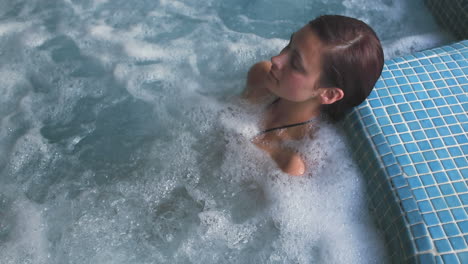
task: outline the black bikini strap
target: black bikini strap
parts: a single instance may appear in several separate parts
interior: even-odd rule
[[[320,117],[315,117],[311,119],[303,122],[286,125],[278,127],[271,128],[264,130],[257,134],[258,135],[259,135],[270,132],[276,130],[293,127],[303,125],[309,123],[316,122],[319,118]]]

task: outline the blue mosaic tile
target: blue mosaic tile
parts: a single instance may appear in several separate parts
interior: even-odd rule
[[[459,199],[458,200],[458,196],[454,195],[452,196],[446,196],[445,199],[449,207],[455,207],[460,206],[462,205]]]
[[[360,121],[353,124],[353,131],[359,131],[368,140],[366,144],[354,142],[358,158],[378,162],[379,166],[360,165],[368,179],[371,202],[377,213],[377,221],[386,232],[386,240],[392,252],[392,262],[401,263],[461,263],[468,261],[468,159],[468,78],[468,41],[463,41],[452,45],[420,52],[386,61],[382,75],[366,103],[353,112],[353,118]],[[378,159],[373,159],[371,155],[377,155]]]
[[[468,215],[466,211],[461,208],[455,208],[451,210],[452,214],[454,217],[456,221],[466,220],[468,219]],[[456,206],[458,205],[453,205]]]
[[[449,240],[454,250],[461,250],[466,248],[468,246],[463,238],[464,237],[458,236],[460,237],[450,237]]]
[[[459,264],[460,262],[459,263],[458,259],[455,254],[445,254],[447,255],[442,255],[442,258],[445,264],[446,263],[455,264]]]
[[[453,249],[450,244],[447,240],[438,240],[434,241],[436,249],[439,251],[437,252],[443,253],[453,251]]]
[[[445,237],[445,234],[441,226],[433,226],[428,228],[430,234],[433,239],[437,239]],[[439,240],[439,241],[443,241],[448,244],[446,245],[449,246],[448,241],[444,240]],[[436,243],[436,248],[440,249],[439,248]]]
[[[461,263],[468,263],[468,252],[461,252],[457,254],[459,259]]]

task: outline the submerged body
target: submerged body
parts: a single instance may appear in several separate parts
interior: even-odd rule
[[[383,66],[383,54],[380,42],[371,28],[361,21],[351,18],[340,16],[321,16],[303,27],[298,31],[291,35],[290,43],[276,56],[272,57],[270,61],[262,61],[253,65],[248,74],[246,88],[243,97],[254,104],[274,99],[274,103],[270,103],[264,110],[261,126],[265,131],[257,136],[252,140],[257,146],[268,153],[282,171],[292,175],[302,175],[307,169],[304,154],[286,146],[284,142],[290,140],[298,140],[308,137],[313,137],[314,132],[325,113],[329,114],[336,120],[340,120],[350,108],[359,104],[366,98],[379,76]],[[317,122],[308,122],[312,120]]]
[[[287,128],[281,128],[259,134],[253,139],[253,143],[263,150],[267,152],[278,165],[281,170],[292,175],[301,175],[305,172],[306,168],[303,157],[296,151],[281,144],[286,140],[298,140],[303,138],[307,135],[312,136],[313,134],[314,123],[313,123]],[[271,72],[271,62],[263,61],[254,65],[250,71],[247,82],[246,93],[246,98],[253,103],[257,103],[268,98],[274,98],[274,95],[269,91],[267,82],[274,81]],[[275,105],[280,101],[275,101],[267,106],[265,115],[261,126],[265,128],[274,127],[282,121],[275,120],[272,113],[277,112],[279,106]],[[286,125],[280,125],[277,127],[283,127]],[[301,123],[307,121],[300,121]]]

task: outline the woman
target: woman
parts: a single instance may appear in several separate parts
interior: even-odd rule
[[[269,154],[281,170],[292,175],[302,175],[306,170],[306,165],[303,154],[292,148],[285,146],[284,142],[291,140],[298,140],[308,135],[312,135],[317,124],[326,115],[330,121],[338,121],[353,107],[359,105],[368,96],[380,75],[382,70],[384,61],[382,48],[379,40],[374,31],[365,23],[357,19],[335,15],[323,15],[310,22],[298,31],[292,34],[289,44],[277,55],[271,58],[271,61],[262,61],[252,66],[248,74],[246,88],[243,95],[246,99],[254,103],[258,103],[266,100],[274,100],[266,107],[261,126],[264,130],[253,139],[254,143]]]

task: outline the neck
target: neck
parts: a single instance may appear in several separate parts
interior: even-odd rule
[[[266,124],[267,127],[282,125],[286,125],[290,124],[303,122],[319,116],[320,114],[320,102],[316,100],[311,100],[303,102],[294,102],[288,101],[284,99],[279,99],[279,101],[272,105],[267,113]]]

